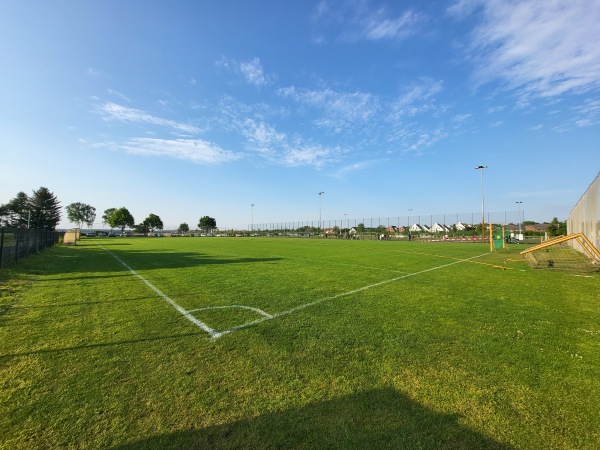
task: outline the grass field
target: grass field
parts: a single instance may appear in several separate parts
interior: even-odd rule
[[[0,449],[69,448],[135,449],[140,448],[545,448],[598,448],[600,436],[600,277],[530,269],[515,248],[492,254],[481,244],[233,238],[84,239],[75,247],[55,247],[0,272]]]

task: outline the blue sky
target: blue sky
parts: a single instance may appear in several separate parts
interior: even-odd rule
[[[63,206],[79,201],[97,207],[97,227],[104,209],[127,206],[138,224],[151,213],[159,215],[167,228],[186,222],[194,229],[200,216],[214,216],[219,227],[247,228],[251,222],[260,223],[319,220],[320,209],[325,220],[413,215],[471,213],[481,212],[481,177],[475,166],[485,165],[485,211],[516,211],[521,200],[525,220],[564,220],[600,170],[600,3],[594,0],[322,1],[86,1],[7,1],[3,2],[0,17],[0,150],[1,154],[0,203],[6,203],[20,191],[30,192],[44,185],[56,194]],[[71,226],[64,216],[61,227]]]

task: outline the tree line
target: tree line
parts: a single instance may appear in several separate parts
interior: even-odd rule
[[[42,187],[33,191],[33,195],[29,196],[24,192],[20,192],[6,204],[0,204],[0,225],[13,228],[25,227],[29,228],[55,230],[62,218],[60,202],[54,194],[47,187]],[[163,222],[159,216],[153,213],[149,214],[141,223],[135,224],[135,219],[126,207],[106,209],[102,216],[103,224],[110,226],[111,230],[120,229],[122,234],[126,228],[132,229],[137,233],[150,234],[157,230],[162,230],[164,226]],[[88,204],[80,202],[75,202],[65,207],[68,221],[82,228],[84,224],[91,228],[96,220],[96,208]],[[208,216],[204,216],[199,219],[198,228],[206,233],[210,233],[217,228],[216,220]],[[178,232],[185,233],[190,229],[188,223],[181,223],[178,228]]]

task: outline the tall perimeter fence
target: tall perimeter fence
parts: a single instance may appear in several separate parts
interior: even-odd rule
[[[595,179],[590,185],[587,190],[582,196],[571,212],[567,224],[568,234],[583,233],[593,244],[598,249],[600,249],[600,171]],[[584,250],[579,244],[572,239],[573,247],[582,252]]]
[[[0,269],[15,263],[19,260],[29,255],[37,253],[46,248],[51,247],[59,242],[61,232],[38,229],[16,228],[8,228],[2,227],[0,230]]]
[[[410,234],[413,238],[437,236],[459,237],[473,236],[473,231],[478,225],[481,230],[482,214],[478,213],[418,214],[372,218],[354,218],[342,217],[335,219],[328,219],[308,221],[298,221],[248,224],[248,229],[251,234],[259,236],[277,236],[306,237],[333,234],[341,235],[352,234],[359,229],[364,231],[356,232],[356,236],[365,239],[378,239],[382,233],[392,239],[400,239]],[[485,237],[488,238],[488,227],[490,223],[507,227],[507,231],[518,233],[525,230],[523,226],[524,210],[517,211],[485,212]]]

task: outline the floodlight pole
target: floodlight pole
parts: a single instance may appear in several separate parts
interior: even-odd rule
[[[524,202],[520,201],[516,201],[515,204],[516,202],[519,206],[518,218],[519,222],[519,239],[520,237],[522,232],[521,227],[521,204]]]
[[[319,224],[320,232],[321,233],[323,232],[322,221],[322,196],[324,193],[325,192],[320,192],[317,194],[319,195],[320,203]]]
[[[484,169],[488,168],[486,166],[481,165],[477,167],[474,169],[482,171],[481,172],[481,183],[482,205],[482,237],[484,241],[485,239],[485,223],[484,202]]]
[[[251,204],[251,211],[252,211],[251,215],[252,219],[251,231],[253,234],[254,228],[254,219],[253,212],[254,204]]]

